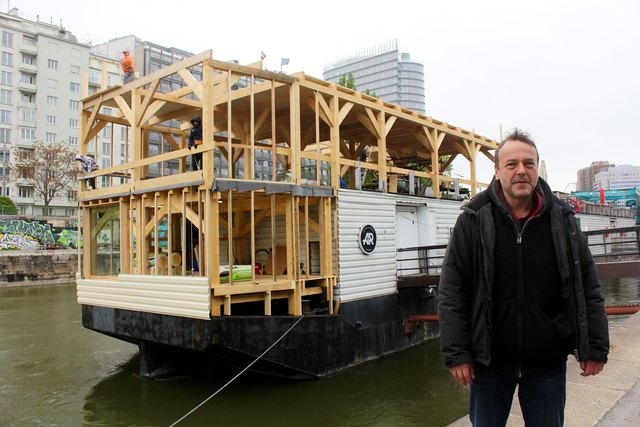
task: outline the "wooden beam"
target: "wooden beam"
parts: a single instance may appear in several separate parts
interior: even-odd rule
[[[180,75],[187,85],[193,92],[201,101],[205,101],[204,89],[203,88],[201,82],[197,80],[189,70],[183,68],[177,72]]]
[[[151,83],[155,80],[160,80],[173,74],[184,68],[188,68],[196,65],[212,57],[212,50],[207,50],[199,54],[189,57],[184,60],[170,65],[148,75],[135,80],[125,86],[113,89],[103,94],[96,94],[83,99],[83,104],[85,108],[96,105],[99,101],[100,97],[103,97],[103,101],[107,101],[130,91],[132,86],[135,88],[141,88]]]
[[[159,80],[154,80],[156,81],[151,82],[150,86],[143,98],[141,106],[137,113],[136,118],[136,126],[141,126],[139,125],[145,121],[143,119],[146,114],[147,110],[159,84]]]

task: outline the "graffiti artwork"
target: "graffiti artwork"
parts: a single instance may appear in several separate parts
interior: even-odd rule
[[[42,246],[47,247],[56,246],[71,249],[77,248],[79,244],[77,228],[62,228],[53,227],[49,224],[36,221],[14,220],[0,220],[0,250],[34,250]]]
[[[6,234],[0,233],[0,250],[34,250],[38,248],[39,242],[31,236],[20,235],[14,234]]]

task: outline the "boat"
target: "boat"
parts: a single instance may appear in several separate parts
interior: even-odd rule
[[[116,86],[85,97],[81,114],[80,153],[100,155],[96,138],[110,137],[110,157],[103,168],[79,175],[79,217],[83,241],[78,260],[77,295],[85,328],[139,345],[141,375],[156,377],[195,363],[213,367],[243,369],[292,378],[317,378],[421,344],[438,336],[438,325],[425,323],[408,329],[405,321],[410,314],[435,313],[437,275],[446,244],[463,199],[489,185],[476,180],[476,167],[479,154],[492,161],[496,141],[362,93],[300,73],[289,75],[264,70],[261,63],[242,65],[215,60],[209,50],[121,86]],[[452,177],[445,172],[456,158],[468,160],[470,179]],[[203,142],[189,149],[190,120],[197,116],[202,118]],[[193,154],[202,155],[201,168],[194,167]]]

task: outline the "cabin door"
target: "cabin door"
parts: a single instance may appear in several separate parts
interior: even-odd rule
[[[417,207],[397,206],[396,211],[396,249],[402,249],[420,246],[420,230]],[[418,251],[413,250],[411,251],[403,251],[397,252],[397,276],[405,276],[420,273],[420,264],[418,258]]]

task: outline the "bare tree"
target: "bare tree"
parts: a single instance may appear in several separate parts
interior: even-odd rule
[[[53,199],[66,197],[65,191],[71,189],[71,185],[74,181],[77,173],[77,167],[74,160],[75,153],[65,142],[47,143],[35,140],[33,149],[14,148],[13,157],[14,161],[7,164],[12,180],[26,183],[34,188],[34,197],[41,199],[45,207],[49,206]]]

